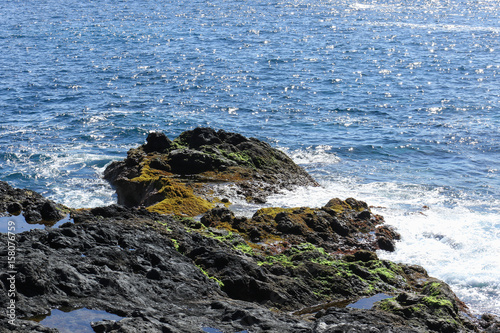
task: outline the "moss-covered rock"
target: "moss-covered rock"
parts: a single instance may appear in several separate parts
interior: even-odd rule
[[[396,297],[381,301],[376,307],[379,309],[401,316],[413,326],[422,330],[427,329],[440,332],[457,332],[468,331],[472,328],[471,323],[466,312],[466,307],[456,296],[451,290],[448,285],[443,282],[436,279],[427,277],[424,283],[417,286],[410,292],[399,293]]]
[[[203,215],[202,222],[207,226],[212,226],[220,228],[231,228],[238,231],[248,240],[265,244],[289,243],[294,244],[310,243],[323,248],[330,252],[349,253],[359,250],[367,250],[374,251],[380,249],[393,250],[395,241],[399,239],[399,234],[388,226],[382,226],[383,220],[381,216],[371,213],[367,204],[356,200],[358,207],[367,207],[363,210],[354,209],[346,202],[339,199],[333,199],[329,202],[335,201],[345,206],[339,213],[328,205],[321,208],[311,208],[307,207],[287,208],[274,207],[259,209],[251,218],[235,217],[228,209],[218,208]],[[380,238],[382,238],[391,246],[381,246]],[[378,232],[381,227],[392,232]]]
[[[264,202],[267,195],[274,193],[282,189],[300,185],[317,185],[310,175],[297,165],[285,154],[266,143],[253,138],[249,139],[239,134],[226,132],[222,130],[216,131],[210,128],[198,128],[183,133],[172,141],[161,133],[150,133],[145,144],[138,148],[129,150],[126,160],[111,163],[105,171],[104,176],[116,189],[119,203],[130,207],[145,206],[152,211],[193,216],[198,215],[212,208],[214,203],[223,200],[214,195],[215,187],[222,183],[233,183],[237,186],[239,195],[253,202]]]

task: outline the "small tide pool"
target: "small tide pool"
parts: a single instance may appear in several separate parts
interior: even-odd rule
[[[223,331],[215,328],[209,327],[202,327],[203,332],[210,333],[224,333]],[[248,333],[248,331],[247,330],[243,330],[245,331],[235,332],[238,333]]]
[[[360,299],[353,303],[351,303],[346,306],[347,308],[364,309],[370,309],[373,307],[374,303],[392,297],[383,293],[380,293],[373,296],[366,298],[364,298]]]
[[[309,314],[334,307],[339,308],[369,309],[372,309],[375,303],[382,300],[393,297],[383,293],[378,293],[378,294],[368,297],[355,300],[345,300],[341,301],[331,302],[320,304],[302,309],[293,313],[295,315],[300,315]]]
[[[58,221],[54,222],[39,221],[37,222],[28,223],[24,217],[22,213],[18,215],[6,216],[0,217],[0,233],[6,233],[10,232],[15,233],[19,233],[35,229],[43,229],[49,227],[56,228],[67,222],[73,222],[73,218],[70,218],[69,214],[64,218]]]
[[[91,322],[96,322],[104,320],[111,320],[118,321],[124,318],[101,310],[94,310],[86,308],[75,309],[71,308],[70,309],[60,308],[60,309],[52,309],[48,315],[43,315],[25,319],[39,322],[42,325],[51,328],[55,328],[61,333],[95,333],[91,326]]]

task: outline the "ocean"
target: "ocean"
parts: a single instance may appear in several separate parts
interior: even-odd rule
[[[80,0],[13,0],[0,3],[0,179],[14,186],[34,190],[70,207],[95,207],[117,202],[112,188],[101,177],[107,163],[125,158],[127,150],[143,143],[149,131],[163,131],[172,139],[182,132],[201,125],[259,138],[288,153],[319,181],[321,188],[302,188],[270,197],[267,205],[320,207],[333,197],[355,197],[368,203],[403,235],[394,253],[379,252],[381,258],[423,266],[431,275],[446,281],[475,314],[487,312],[500,315],[500,3],[496,0],[401,1],[243,0],[174,1]],[[251,215],[258,207],[237,201],[233,207],[238,214]]]

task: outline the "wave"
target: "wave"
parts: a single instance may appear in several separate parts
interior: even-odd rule
[[[114,191],[108,183],[101,178],[105,166],[116,157],[108,155],[83,152],[84,146],[68,148],[51,148],[34,146],[22,148],[15,152],[5,153],[1,156],[6,168],[2,175],[2,179],[8,180],[13,186],[30,188],[43,194],[51,199],[73,208],[92,207],[107,205],[116,202]]]
[[[284,152],[291,157],[294,161],[296,163],[304,166],[318,164],[333,164],[337,163],[341,160],[335,153],[331,152],[332,146],[326,145],[320,145],[316,146],[311,146],[305,149],[298,149],[292,150],[285,147],[281,147],[277,148]]]

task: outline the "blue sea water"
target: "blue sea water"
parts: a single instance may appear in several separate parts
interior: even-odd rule
[[[397,1],[253,0],[168,1],[84,0],[13,0],[0,3],[0,179],[18,187],[32,189],[71,207],[108,205],[116,200],[110,186],[100,178],[107,163],[124,158],[127,150],[144,142],[148,131],[162,130],[172,138],[187,129],[205,125],[263,139],[288,153],[321,183],[321,188],[302,188],[271,197],[268,204],[288,206],[322,206],[332,197],[364,199],[404,236],[395,253],[379,253],[382,258],[423,265],[432,275],[445,280],[475,313],[490,312],[500,315],[500,130],[500,5],[497,0]],[[238,202],[234,207],[240,214],[250,214],[255,207]]]

